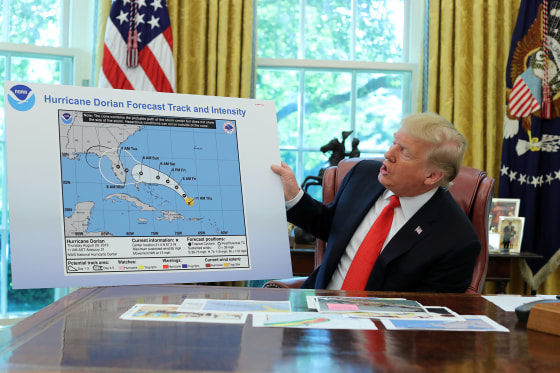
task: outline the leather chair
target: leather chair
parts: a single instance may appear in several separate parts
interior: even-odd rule
[[[481,243],[481,251],[476,262],[471,283],[465,293],[481,293],[486,275],[488,263],[488,241],[489,213],[494,187],[494,179],[488,176],[486,172],[467,166],[463,166],[449,189],[454,198],[472,222]],[[330,167],[324,172],[322,184],[323,203],[328,204],[333,200],[340,184],[346,174],[355,164],[364,159],[360,158],[343,159],[338,165]],[[302,276],[290,279],[269,281],[263,286],[267,288],[299,288],[305,280]],[[315,252],[315,269],[321,264],[327,243],[317,238]]]

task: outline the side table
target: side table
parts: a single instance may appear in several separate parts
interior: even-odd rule
[[[525,259],[530,260],[543,258],[543,256],[535,253],[529,252],[511,253],[489,252],[489,257],[486,281],[494,281],[496,284],[496,293],[501,294],[505,294],[507,285],[511,279],[511,262],[515,260]]]

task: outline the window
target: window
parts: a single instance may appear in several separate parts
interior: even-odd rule
[[[67,293],[69,289],[37,289],[15,290],[11,287],[8,197],[6,170],[6,149],[3,84],[4,80],[52,84],[89,84],[92,43],[88,38],[94,34],[83,33],[84,29],[94,30],[93,21],[87,14],[92,14],[93,0],[84,1],[56,0],[4,0],[0,5],[0,81],[2,81],[2,94],[0,100],[0,243],[1,250],[0,265],[0,318],[18,317],[40,309]],[[80,31],[70,38],[71,24],[80,25]],[[81,49],[71,47],[78,44]]]
[[[328,166],[332,148],[343,143],[347,154],[356,146],[363,156],[381,156],[388,147],[403,115],[412,112],[417,90],[418,68],[408,56],[419,55],[419,42],[409,35],[421,35],[422,10],[420,1],[403,0],[259,0],[257,4],[257,84],[256,91],[258,99],[270,99],[276,102],[281,159],[292,167],[300,184],[309,176],[318,176],[322,168]],[[320,199],[320,190],[309,189],[310,194]]]

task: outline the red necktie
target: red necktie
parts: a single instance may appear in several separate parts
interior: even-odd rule
[[[342,290],[364,290],[372,269],[380,253],[391,227],[394,214],[394,208],[400,206],[399,198],[395,195],[392,195],[389,203],[382,211],[373,224],[360,246],[352,262],[342,285]]]

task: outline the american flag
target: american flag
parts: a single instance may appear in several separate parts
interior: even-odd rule
[[[534,75],[529,69],[520,75],[516,79],[509,97],[509,107],[511,115],[518,117],[525,117],[538,110],[541,108],[540,102],[541,100],[541,80]]]
[[[99,81],[99,86],[122,89],[170,92],[175,92],[175,72],[173,56],[173,40],[166,0],[113,0],[105,33],[103,58]]]

